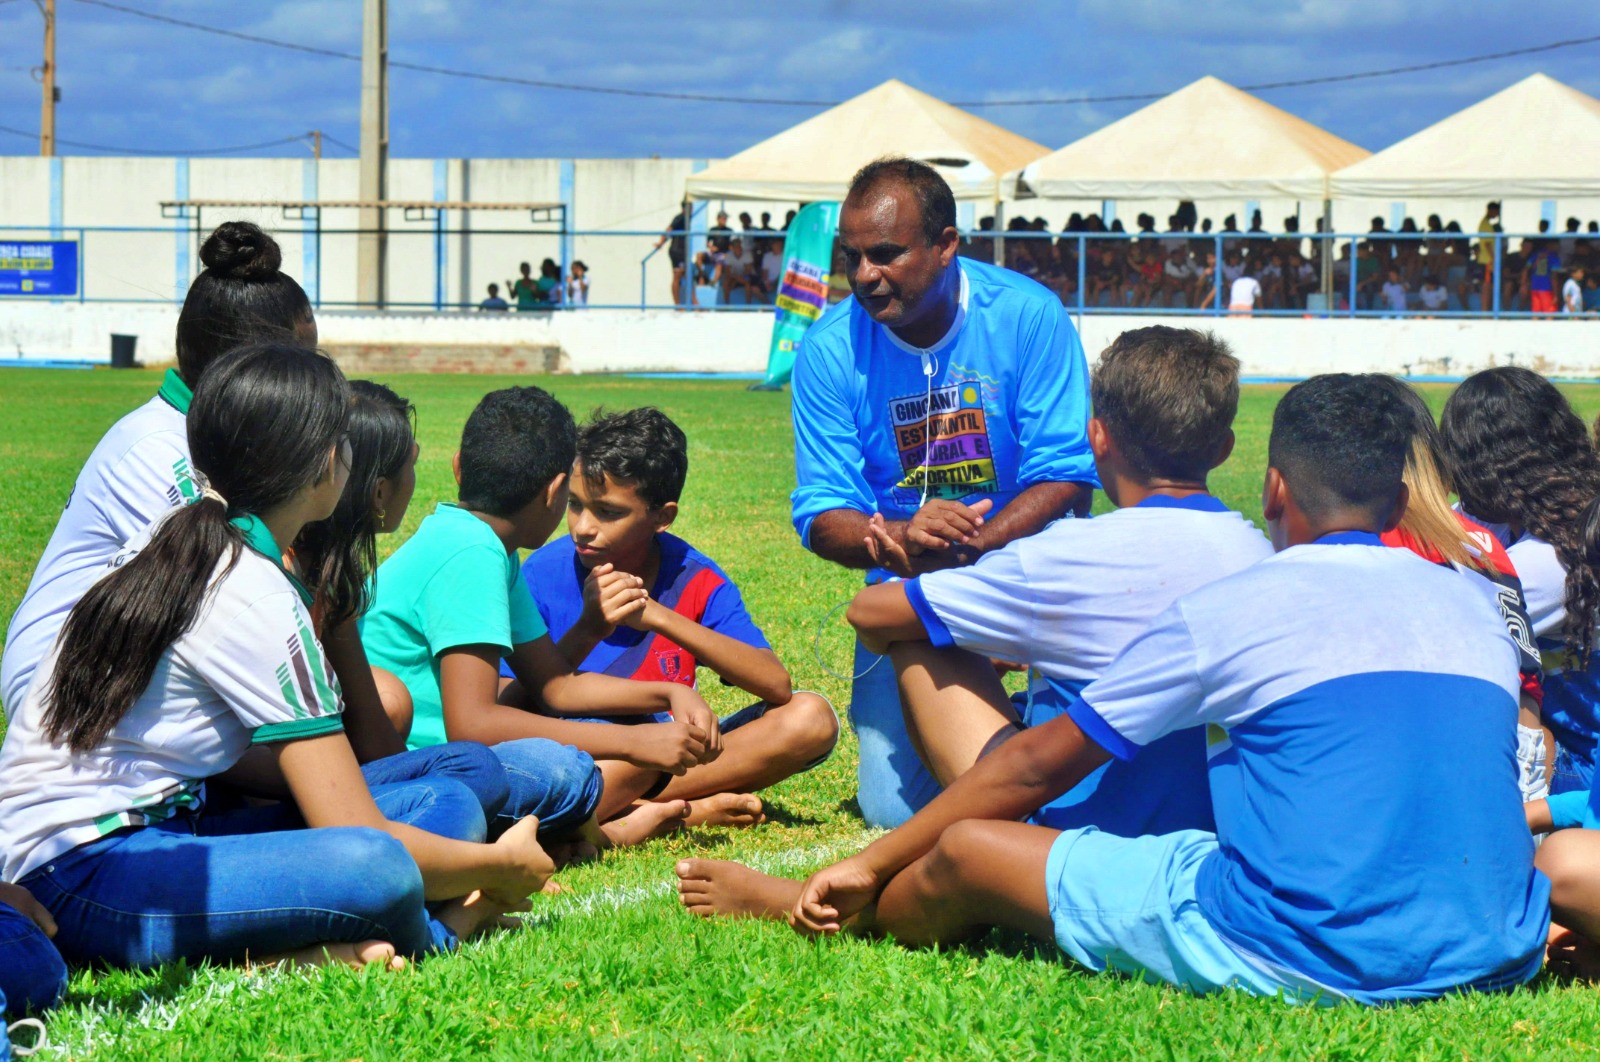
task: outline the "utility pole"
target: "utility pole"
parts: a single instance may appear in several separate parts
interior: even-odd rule
[[[321,161],[322,156],[322,144],[323,134],[321,130],[312,130],[306,135],[312,140],[313,159]]]
[[[42,98],[40,153],[42,157],[55,156],[55,110],[60,95],[56,85],[56,64],[55,60],[56,42],[56,0],[34,0],[44,19],[43,63],[41,68]]]
[[[363,0],[363,28],[359,178],[359,199],[368,202],[385,201],[388,142],[387,51],[387,0]],[[362,305],[381,309],[385,301],[386,249],[384,210],[369,206],[360,210],[357,263],[357,301]]]

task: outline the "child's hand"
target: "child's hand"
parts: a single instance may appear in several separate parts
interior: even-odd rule
[[[675,721],[688,724],[700,730],[705,736],[705,754],[701,762],[708,763],[720,756],[723,746],[719,720],[698,692],[687,686],[678,686],[672,696],[671,712]]]
[[[481,891],[496,902],[511,908],[526,901],[529,896],[539,892],[556,869],[553,861],[538,841],[537,834],[539,820],[530,816],[517,822],[497,839],[493,846],[496,855],[501,857],[501,870],[494,881],[485,885]]]
[[[858,854],[815,873],[803,883],[800,896],[788,917],[792,928],[805,935],[838,933],[848,919],[859,913],[878,896],[882,888],[877,875]]]
[[[642,581],[636,576],[616,571],[613,565],[608,563],[596,566],[585,579],[583,613],[579,621],[603,638],[610,636],[619,624],[626,622],[642,611],[644,602],[648,599],[648,592],[644,590]]]
[[[43,905],[38,902],[26,888],[14,884],[0,883],[0,902],[11,907],[29,919],[48,937],[55,937],[57,928],[52,915]]]
[[[632,752],[624,758],[634,766],[681,776],[689,769],[704,762],[706,751],[706,735],[701,729],[685,722],[674,721],[669,723],[642,724],[627,727],[634,741]]]
[[[642,612],[649,597],[640,578],[631,574],[614,570],[613,565],[599,565],[589,576],[596,582],[597,606],[606,626],[613,630],[620,625],[627,624]]]

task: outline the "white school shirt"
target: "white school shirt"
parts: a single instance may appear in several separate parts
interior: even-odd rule
[[[147,825],[201,805],[201,782],[232,767],[251,744],[301,739],[343,729],[339,686],[315,636],[306,593],[282,568],[276,545],[260,520],[248,516],[240,521],[249,542],[229,572],[223,559],[193,626],[164,652],[147,687],[103,742],[85,754],[54,744],[43,734],[44,696],[56,663],[58,646],[51,649],[22,702],[13,710],[0,754],[0,880],[15,882],[55,857],[122,827]],[[103,575],[130,561],[159,529],[159,522],[117,556]]]
[[[1582,313],[1584,308],[1584,300],[1581,286],[1574,278],[1568,277],[1565,281],[1562,288],[1562,301],[1564,313]]]
[[[22,600],[11,619],[0,665],[0,695],[7,713],[13,713],[73,607],[119,551],[172,507],[197,500],[201,491],[190,465],[185,416],[192,394],[175,370],[169,370],[157,396],[121,419],[101,438],[81,471]]]
[[[1515,753],[1519,654],[1498,612],[1471,580],[1363,532],[1343,532],[1291,549],[1176,600],[1068,710],[1088,736],[1121,760],[1176,729],[1205,725],[1219,849],[1204,858],[1195,883],[1203,916],[1245,961],[1326,986],[1333,994],[1370,1002],[1510,987],[1534,977],[1542,962],[1549,917],[1547,879],[1535,872],[1518,786]]]
[[[1062,704],[1105,670],[1118,653],[1180,595],[1270,557],[1272,545],[1252,524],[1211,495],[1197,494],[1182,498],[1152,495],[1141,503],[1096,518],[1058,520],[1040,532],[983,555],[973,566],[927,573],[903,584],[933,646],[958,646],[981,655],[1031,664],[1029,697],[1050,696]]]
[[[1434,310],[1440,310],[1445,309],[1448,303],[1448,291],[1442,286],[1432,286],[1424,285],[1420,288],[1419,295],[1420,301],[1425,309]]]
[[[1261,297],[1261,288],[1259,282],[1252,277],[1241,276],[1232,281],[1230,292],[1230,307],[1254,308],[1255,302]]]

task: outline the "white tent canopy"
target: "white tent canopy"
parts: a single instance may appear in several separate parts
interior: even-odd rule
[[[842,199],[855,172],[866,163],[886,155],[901,155],[933,164],[949,183],[957,199],[996,200],[999,176],[1047,153],[1047,148],[900,82],[890,80],[687,178],[687,197],[798,202]]]
[[[1435,197],[1546,198],[1600,195],[1600,101],[1542,74],[1535,74],[1335,174],[1331,181],[1336,195],[1398,199]]]
[[[1328,175],[1368,156],[1369,152],[1209,75],[1004,177],[1007,197],[1036,196],[1057,199],[1249,199],[1277,197],[1320,200],[1326,198]]]

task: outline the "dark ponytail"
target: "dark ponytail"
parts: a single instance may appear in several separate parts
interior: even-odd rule
[[[1566,649],[1585,661],[1594,647],[1596,614],[1600,607],[1600,570],[1589,544],[1596,501],[1600,498],[1600,460],[1584,422],[1576,415],[1564,395],[1543,376],[1521,367],[1500,367],[1473,374],[1450,396],[1441,419],[1440,432],[1455,487],[1465,509],[1476,518],[1493,523],[1513,523],[1553,546],[1565,571]]]
[[[312,309],[305,292],[293,278],[281,272],[282,254],[277,242],[255,224],[232,220],[217,227],[199,249],[204,270],[193,281],[185,299],[176,329],[176,348],[179,373],[191,389],[196,388],[210,365],[225,352],[249,343],[272,342],[299,345],[315,344],[315,334],[301,335],[298,330],[315,324]]]
[[[376,540],[381,524],[373,508],[373,495],[379,480],[396,478],[410,457],[414,443],[415,408],[385,385],[363,380],[351,382],[353,398],[347,429],[351,450],[350,476],[337,508],[329,519],[305,526],[294,549],[305,582],[315,590],[320,608],[320,625],[325,632],[365,613],[368,606],[368,583],[377,563]]]
[[[327,460],[344,427],[350,399],[349,387],[335,363],[316,351],[287,345],[259,344],[226,354],[205,375],[186,416],[192,465],[226,504],[209,495],[165,517],[146,547],[92,586],[71,612],[63,630],[58,659],[45,696],[44,732],[49,739],[83,753],[100,744],[143,693],[168,647],[193,626],[211,586],[236,565],[244,540],[229,518],[269,512],[327,475]]]

